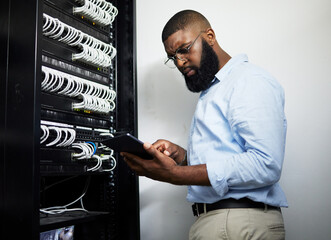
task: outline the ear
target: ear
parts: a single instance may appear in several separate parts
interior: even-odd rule
[[[207,35],[206,41],[208,42],[210,46],[213,46],[215,44],[216,40],[216,36],[214,30],[212,28],[208,28],[206,31],[206,35]]]

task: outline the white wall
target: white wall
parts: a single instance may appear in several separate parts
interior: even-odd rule
[[[231,1],[221,0],[169,0],[165,1],[145,0],[137,0],[137,45],[138,77],[138,125],[139,137],[144,141],[153,142],[159,138],[166,138],[186,147],[189,126],[198,96],[187,91],[183,79],[176,70],[171,70],[162,64],[165,54],[161,40],[161,31],[167,20],[178,11],[189,8],[200,11],[209,19],[221,46],[232,56],[241,53],[247,53],[250,61],[265,68],[277,78],[285,89],[286,97],[286,112],[288,120],[288,133],[285,160],[281,183],[291,207],[283,210],[288,240],[308,240],[313,239],[326,240],[331,238],[331,172],[331,158],[329,152],[331,129],[331,4],[331,0],[235,0]],[[169,185],[140,177],[141,219],[141,240],[176,240],[187,239],[188,230],[194,219],[191,213],[190,204],[186,202],[186,187]]]

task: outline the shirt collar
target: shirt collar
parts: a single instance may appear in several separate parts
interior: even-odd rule
[[[224,80],[224,79],[231,71],[235,66],[244,62],[248,62],[248,58],[246,54],[241,54],[232,58],[216,73],[215,77],[220,81]]]
[[[212,86],[216,85],[217,83],[222,82],[235,66],[244,62],[248,62],[248,58],[246,54],[241,54],[231,58],[215,75],[215,77],[212,81],[208,89],[202,91],[200,96],[202,96],[206,94]]]

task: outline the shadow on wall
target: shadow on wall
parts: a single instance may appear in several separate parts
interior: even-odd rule
[[[194,223],[195,219],[193,216],[191,209],[191,203],[186,201],[186,196],[187,190],[186,186],[175,186],[170,184],[153,181],[145,178],[140,178],[140,183],[143,183],[143,188],[140,192],[141,199],[140,203],[141,221],[141,226],[146,226],[141,229],[142,239],[149,240],[153,240],[158,239],[162,240],[175,239],[187,239],[190,227]]]
[[[164,65],[162,59],[158,59],[152,63],[143,65],[142,61],[138,70],[138,120],[139,138],[145,141],[153,142],[161,138],[167,139],[185,148],[186,148],[190,125],[191,121],[199,94],[194,94],[188,91],[185,85],[185,80],[179,71],[175,69],[171,69]],[[155,181],[142,177],[139,179],[140,197],[141,229],[141,238],[147,240],[187,239],[189,229],[194,221],[190,203],[186,200],[187,186],[175,186],[170,184]]]
[[[164,65],[161,58],[158,62],[144,68],[140,71],[138,84],[139,94],[139,114],[140,112],[139,129],[139,137],[155,140],[161,137],[171,137],[171,140],[186,147],[189,128],[199,94],[192,93],[187,90],[183,76],[177,69],[171,69]]]
[[[141,212],[148,208],[153,207],[154,204],[159,205],[165,206],[167,207],[162,209],[164,215],[169,214],[169,211],[174,212],[178,212],[178,206],[188,205],[188,209],[191,214],[191,203],[187,202],[186,198],[187,190],[187,186],[177,186],[166,183],[162,183],[142,177],[139,178],[140,183],[145,183],[143,189],[142,187],[140,193],[141,197],[140,206]],[[177,204],[172,205],[173,198],[177,200]]]

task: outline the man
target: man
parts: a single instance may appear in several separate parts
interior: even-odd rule
[[[249,63],[246,55],[240,55],[232,58],[219,46],[214,32],[207,19],[198,12],[186,10],[174,15],[166,24],[162,33],[162,39],[168,57],[166,64],[173,64],[184,76],[188,90],[195,92],[201,92],[192,121],[187,151],[178,145],[165,140],[159,140],[152,145],[148,143],[144,144],[145,150],[155,158],[151,162],[128,153],[121,153],[128,165],[139,175],[162,181],[180,185],[188,185],[187,200],[193,203],[193,214],[199,217],[190,230],[190,239],[235,239],[285,239],[284,224],[280,207],[287,207],[286,198],[278,183],[281,173],[284,155],[286,132],[286,119],[284,113],[284,93],[282,88],[274,78],[263,70]]]

